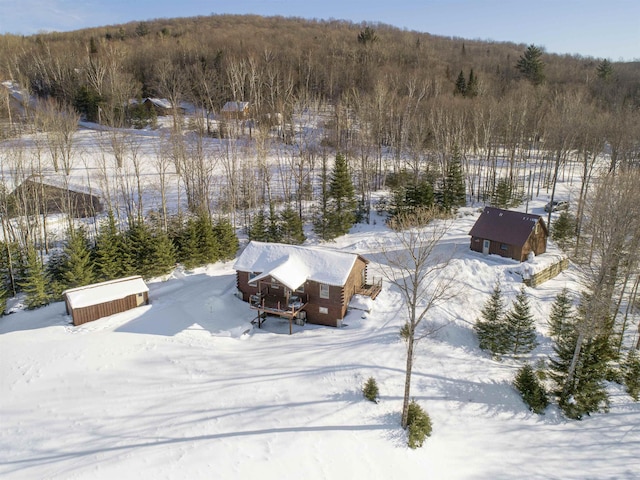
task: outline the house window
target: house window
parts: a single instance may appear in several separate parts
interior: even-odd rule
[[[500,250],[505,251],[509,250],[508,249],[508,245],[506,244],[500,244]]]
[[[326,307],[319,307],[319,313],[324,314],[328,314],[328,308]]]
[[[320,284],[320,290],[319,292],[320,298],[327,299],[329,299],[329,285],[325,284]]]
[[[271,287],[272,289],[276,290],[280,288],[279,284],[273,283],[272,282]]]
[[[258,276],[258,273],[256,272],[249,272],[248,275],[248,284],[251,286],[257,286],[256,282],[252,281],[254,278]]]
[[[299,293],[304,293],[304,284],[303,284],[299,286],[295,291]]]

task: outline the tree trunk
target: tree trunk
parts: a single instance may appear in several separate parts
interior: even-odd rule
[[[405,382],[402,414],[401,425],[403,429],[406,429],[408,425],[408,411],[410,400],[410,391],[412,370],[414,343],[415,341],[413,332],[410,332],[409,338],[407,340],[407,352],[405,378]]]

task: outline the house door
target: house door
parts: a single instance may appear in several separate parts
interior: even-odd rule
[[[482,249],[483,254],[487,255],[489,253],[490,245],[490,240],[483,240],[483,251]]]

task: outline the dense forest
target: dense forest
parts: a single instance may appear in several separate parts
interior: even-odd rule
[[[234,256],[238,244],[234,231],[264,241],[303,243],[305,223],[324,241],[347,232],[354,222],[367,222],[373,206],[395,218],[423,207],[436,207],[444,216],[469,203],[513,207],[542,190],[554,198],[556,181],[566,176],[580,180],[573,206],[550,225],[553,236],[585,273],[585,293],[564,360],[572,382],[581,347],[600,348],[598,342],[607,343],[607,359],[620,355],[638,305],[640,225],[640,63],[618,63],[603,59],[551,54],[536,46],[439,37],[378,24],[225,15],[184,19],[146,21],[63,33],[0,37],[0,76],[38,100],[13,107],[8,89],[0,97],[2,177],[0,187],[0,216],[3,226],[0,298],[26,291],[30,307],[44,305],[66,288],[137,272],[149,277],[168,272],[178,260],[188,267]],[[48,235],[46,215],[32,214],[29,200],[10,195],[11,188],[32,175],[60,176],[63,182],[82,169],[83,152],[74,140],[81,119],[101,132],[101,155],[81,183],[95,183],[102,192],[108,216],[96,216],[94,229],[80,230],[70,217],[65,239]],[[143,107],[146,98],[164,99],[170,113],[151,154],[143,151],[135,129],[158,129],[157,111]],[[225,115],[222,107],[229,102],[248,102],[248,113]],[[159,201],[148,204],[148,191],[157,190]],[[146,184],[145,173],[153,172],[154,186]],[[373,201],[375,192],[386,191],[384,198]]]

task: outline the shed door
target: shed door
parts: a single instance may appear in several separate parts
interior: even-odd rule
[[[483,240],[483,254],[485,254],[485,255],[489,253],[490,245],[490,240],[485,240],[487,239]]]

